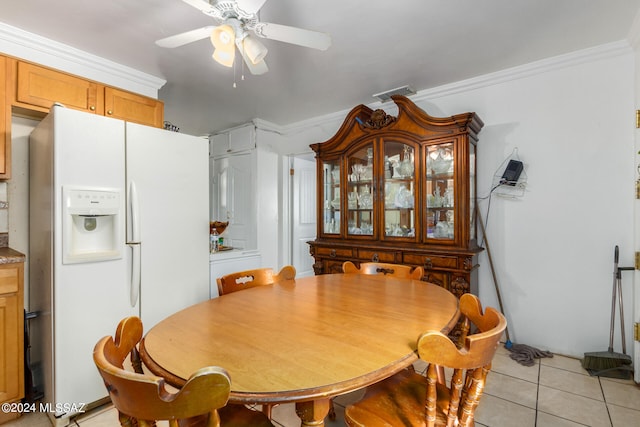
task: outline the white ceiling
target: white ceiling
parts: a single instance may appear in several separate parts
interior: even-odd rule
[[[269,50],[266,60],[270,72],[256,77],[245,70],[245,79],[241,81],[242,67],[226,68],[211,60],[212,46],[206,39],[175,49],[159,48],[154,40],[216,23],[212,19],[180,0],[3,0],[0,21],[5,23],[164,79],[168,82],[159,92],[165,103],[165,118],[186,133],[201,135],[211,133],[259,118],[282,126],[310,118],[374,102],[372,94],[408,84],[418,91],[577,50],[626,39],[640,5],[639,0],[267,0],[259,15],[261,21],[294,26],[329,33],[333,44],[326,52],[270,40],[262,40]]]

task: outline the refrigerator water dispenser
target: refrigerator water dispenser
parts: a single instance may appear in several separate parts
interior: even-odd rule
[[[63,263],[68,264],[118,259],[122,257],[120,232],[121,212],[121,194],[119,190],[113,190],[63,187]]]

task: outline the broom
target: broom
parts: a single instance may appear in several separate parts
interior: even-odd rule
[[[606,376],[618,378],[628,378],[632,370],[631,366],[632,360],[630,356],[626,354],[626,346],[624,328],[624,319],[622,299],[621,276],[621,270],[629,270],[633,268],[629,267],[620,268],[618,265],[619,253],[619,249],[616,244],[614,254],[614,271],[611,312],[610,333],[608,351],[590,352],[585,353],[582,362],[582,366],[593,376]],[[618,293],[622,339],[622,345],[623,353],[618,353],[613,350],[614,331],[616,304],[616,292]]]

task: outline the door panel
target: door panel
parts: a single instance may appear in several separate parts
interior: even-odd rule
[[[292,230],[291,234],[292,238],[291,246],[292,254],[292,264],[296,269],[298,277],[313,275],[314,273],[312,268],[314,260],[310,255],[308,241],[316,239],[316,175],[315,160],[309,160],[298,157],[293,157],[293,164],[294,173],[292,176]]]
[[[256,211],[256,201],[252,183],[254,171],[253,162],[253,153],[232,155],[228,157],[215,159],[213,163],[212,208],[213,215],[212,220],[223,221],[229,221],[229,225],[223,235],[225,244],[236,248],[249,249],[257,249],[256,220],[254,216]]]

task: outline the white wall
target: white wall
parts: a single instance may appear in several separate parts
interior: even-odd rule
[[[278,155],[274,150],[272,145],[278,135],[258,128],[257,133],[257,184],[256,188],[258,233],[258,249],[262,257],[262,266],[273,268],[277,270],[283,265],[280,258],[282,240],[278,238],[281,234],[280,222],[280,191],[281,185]]]
[[[603,350],[607,349],[613,270],[614,245],[620,245],[620,265],[633,266],[634,157],[633,152],[633,56],[629,54],[601,59],[431,101],[446,115],[465,108],[475,110],[485,121],[478,152],[479,196],[488,194],[496,167],[517,147],[528,177],[527,192],[519,200],[492,198],[487,232],[500,284],[512,341],[549,349],[555,352],[581,357],[585,351]],[[480,296],[486,304],[497,305],[485,251],[480,258]],[[626,302],[631,303],[632,275],[623,274]],[[627,342],[630,342],[630,308],[627,304]]]
[[[470,111],[476,111],[486,124],[479,135],[478,156],[478,192],[480,197],[488,195],[494,173],[516,146],[529,180],[524,196],[518,199],[492,198],[488,220],[487,235],[508,321],[511,341],[549,350],[556,353],[582,357],[584,352],[606,350],[608,345],[614,245],[620,245],[620,266],[633,266],[634,147],[634,57],[627,43],[618,43],[569,55],[420,93],[413,99],[432,116],[444,116]],[[282,155],[310,151],[307,145],[330,138],[346,116],[344,112],[282,129],[277,149]],[[498,306],[486,251],[480,255],[480,296],[486,305]],[[632,276],[623,274],[626,306],[627,343],[631,342]],[[393,103],[369,105],[395,114]],[[485,216],[488,204],[486,199],[480,205]],[[620,349],[618,328],[615,348]],[[265,189],[271,184],[260,182]]]

